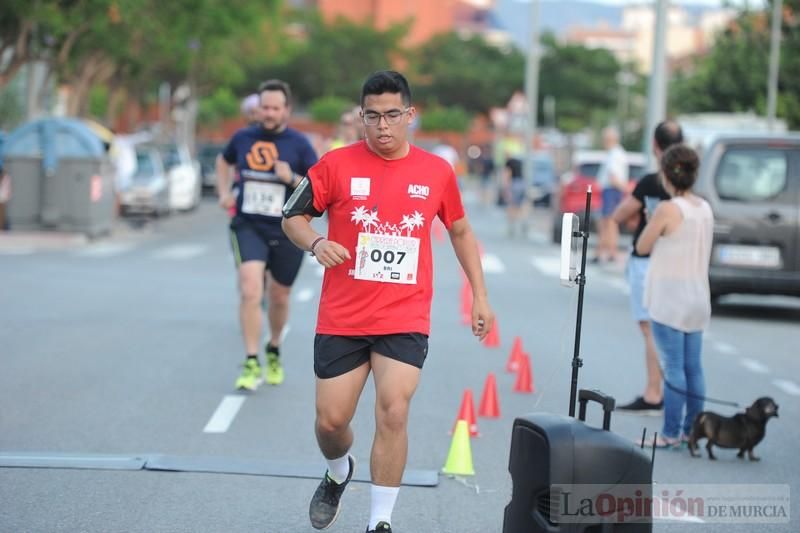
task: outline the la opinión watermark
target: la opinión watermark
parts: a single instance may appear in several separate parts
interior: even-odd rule
[[[613,523],[663,521],[675,521],[701,523],[788,523],[790,519],[790,488],[788,484],[672,484],[644,485],[630,484],[613,486],[589,484],[556,484],[551,486],[549,508],[550,520],[555,523],[579,523],[598,522]]]

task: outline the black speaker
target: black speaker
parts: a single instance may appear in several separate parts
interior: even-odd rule
[[[580,408],[579,421],[571,417],[545,413],[538,413],[517,418],[513,425],[509,464],[509,471],[513,480],[512,499],[505,509],[503,533],[570,532],[592,532],[643,533],[652,531],[652,511],[647,502],[652,502],[652,459],[632,442],[609,431],[611,411],[614,407],[614,399],[596,391],[580,390],[579,395]],[[596,503],[598,494],[615,494],[615,488],[623,492],[636,490],[636,508],[630,510],[636,514],[620,522],[617,511],[601,517],[605,509],[589,509],[581,502],[585,496]],[[604,415],[603,429],[588,426],[584,421],[587,401],[596,401],[603,405]],[[577,486],[572,495],[569,488],[562,490],[564,486]],[[611,501],[605,496],[605,504]]]

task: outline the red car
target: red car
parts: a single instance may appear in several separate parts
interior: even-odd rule
[[[561,181],[554,206],[552,232],[552,242],[560,244],[562,216],[565,213],[575,213],[581,218],[585,211],[587,187],[592,186],[592,218],[590,222],[593,227],[602,205],[602,197],[596,178],[605,157],[605,151],[582,151],[575,154],[573,169],[562,175]],[[646,172],[646,158],[642,153],[628,152],[629,176],[628,193],[632,192],[638,179]]]

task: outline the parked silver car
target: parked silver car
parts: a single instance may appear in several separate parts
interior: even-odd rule
[[[752,135],[720,137],[710,143],[704,155],[695,191],[709,201],[715,216],[714,241],[709,275],[712,295],[716,297],[730,293],[744,293],[800,295],[800,134],[783,134],[774,136]]]
[[[120,206],[123,214],[136,213],[145,213],[159,216],[170,212],[170,188],[162,159],[158,150],[151,146],[141,145],[136,147],[136,169],[126,189],[120,191]]]

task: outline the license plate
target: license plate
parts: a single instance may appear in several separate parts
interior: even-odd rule
[[[716,261],[719,265],[764,268],[782,268],[782,263],[780,249],[776,247],[768,246],[728,245],[718,245],[715,249]]]

